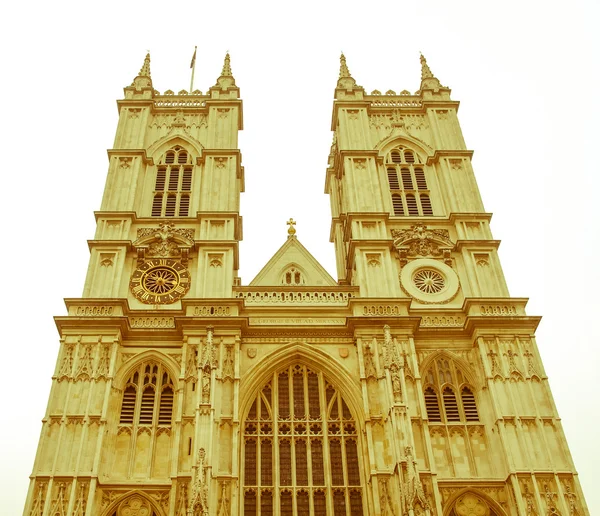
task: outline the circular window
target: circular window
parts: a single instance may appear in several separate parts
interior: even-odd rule
[[[146,290],[155,294],[165,294],[175,289],[179,283],[179,277],[176,271],[170,268],[162,266],[158,266],[150,269],[143,275],[141,283]]]
[[[421,269],[416,272],[413,277],[413,281],[416,287],[423,292],[429,294],[435,294],[441,292],[445,286],[445,282],[443,276],[436,271],[431,269]]]
[[[426,304],[441,304],[448,303],[456,297],[459,287],[459,281],[458,277],[452,268],[440,261],[426,258],[414,260],[405,265],[402,270],[400,276],[400,281],[402,290],[416,301]]]

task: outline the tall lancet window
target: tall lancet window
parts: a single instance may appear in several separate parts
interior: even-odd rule
[[[155,217],[183,217],[189,215],[193,167],[192,157],[186,150],[179,146],[175,146],[163,155],[157,167],[157,171],[151,215]]]
[[[331,514],[338,516],[363,516],[363,498],[359,460],[359,429],[344,399],[322,374],[298,363],[275,373],[254,399],[243,425],[243,507],[245,516],[269,516],[277,514],[283,516],[305,515],[324,516]]]
[[[403,147],[398,147],[390,152],[386,159],[386,169],[391,196],[393,213],[397,216],[422,216],[433,215],[433,211],[425,171],[425,166],[417,153]]]

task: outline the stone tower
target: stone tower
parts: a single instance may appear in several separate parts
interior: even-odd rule
[[[365,92],[352,77],[342,55],[331,126],[334,134],[326,175],[326,193],[330,194],[338,279],[334,280],[298,240],[292,219],[284,244],[247,286],[238,279],[238,243],[242,237],[239,197],[245,186],[237,135],[242,126],[242,105],[227,54],[220,78],[208,92],[157,92],[152,85],[149,55],[119,104],[119,120],[113,149],[109,151],[109,169],[82,299],[67,299],[68,316],[56,318],[61,344],[25,509],[24,516],[305,516],[449,516],[584,515],[588,513],[533,336],[540,318],[525,315],[526,299],[510,298],[492,235],[457,118],[458,105],[421,57],[422,77],[419,92]]]

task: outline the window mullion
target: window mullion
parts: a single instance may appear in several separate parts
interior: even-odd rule
[[[333,514],[333,492],[331,482],[332,476],[330,458],[329,438],[328,429],[328,407],[326,395],[326,383],[323,375],[320,371],[318,374],[319,380],[321,404],[322,430],[323,467],[324,477],[324,488],[326,495],[326,504],[327,514]],[[337,403],[337,399],[335,399],[334,403]]]
[[[273,487],[273,514],[278,514],[280,511],[280,469],[279,430],[279,380],[278,373],[274,372],[272,376],[272,405],[273,427],[273,442],[272,447],[273,463],[275,466],[272,477]]]

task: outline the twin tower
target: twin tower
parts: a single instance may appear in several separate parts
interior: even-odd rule
[[[353,79],[342,55],[332,118],[333,141],[326,171],[326,190],[331,200],[331,236],[337,256],[337,282],[298,241],[291,221],[287,240],[248,286],[237,275],[242,225],[238,202],[245,183],[237,132],[242,129],[242,103],[227,54],[220,77],[208,91],[157,92],[152,85],[149,55],[121,101],[114,148],[109,151],[109,168],[82,298],[66,300],[69,315],[56,318],[61,344],[24,512],[24,516],[503,516],[584,515],[588,512],[533,335],[540,319],[525,314],[526,299],[510,298],[492,235],[457,117],[458,104],[421,58],[422,76],[418,92],[367,92]]]

